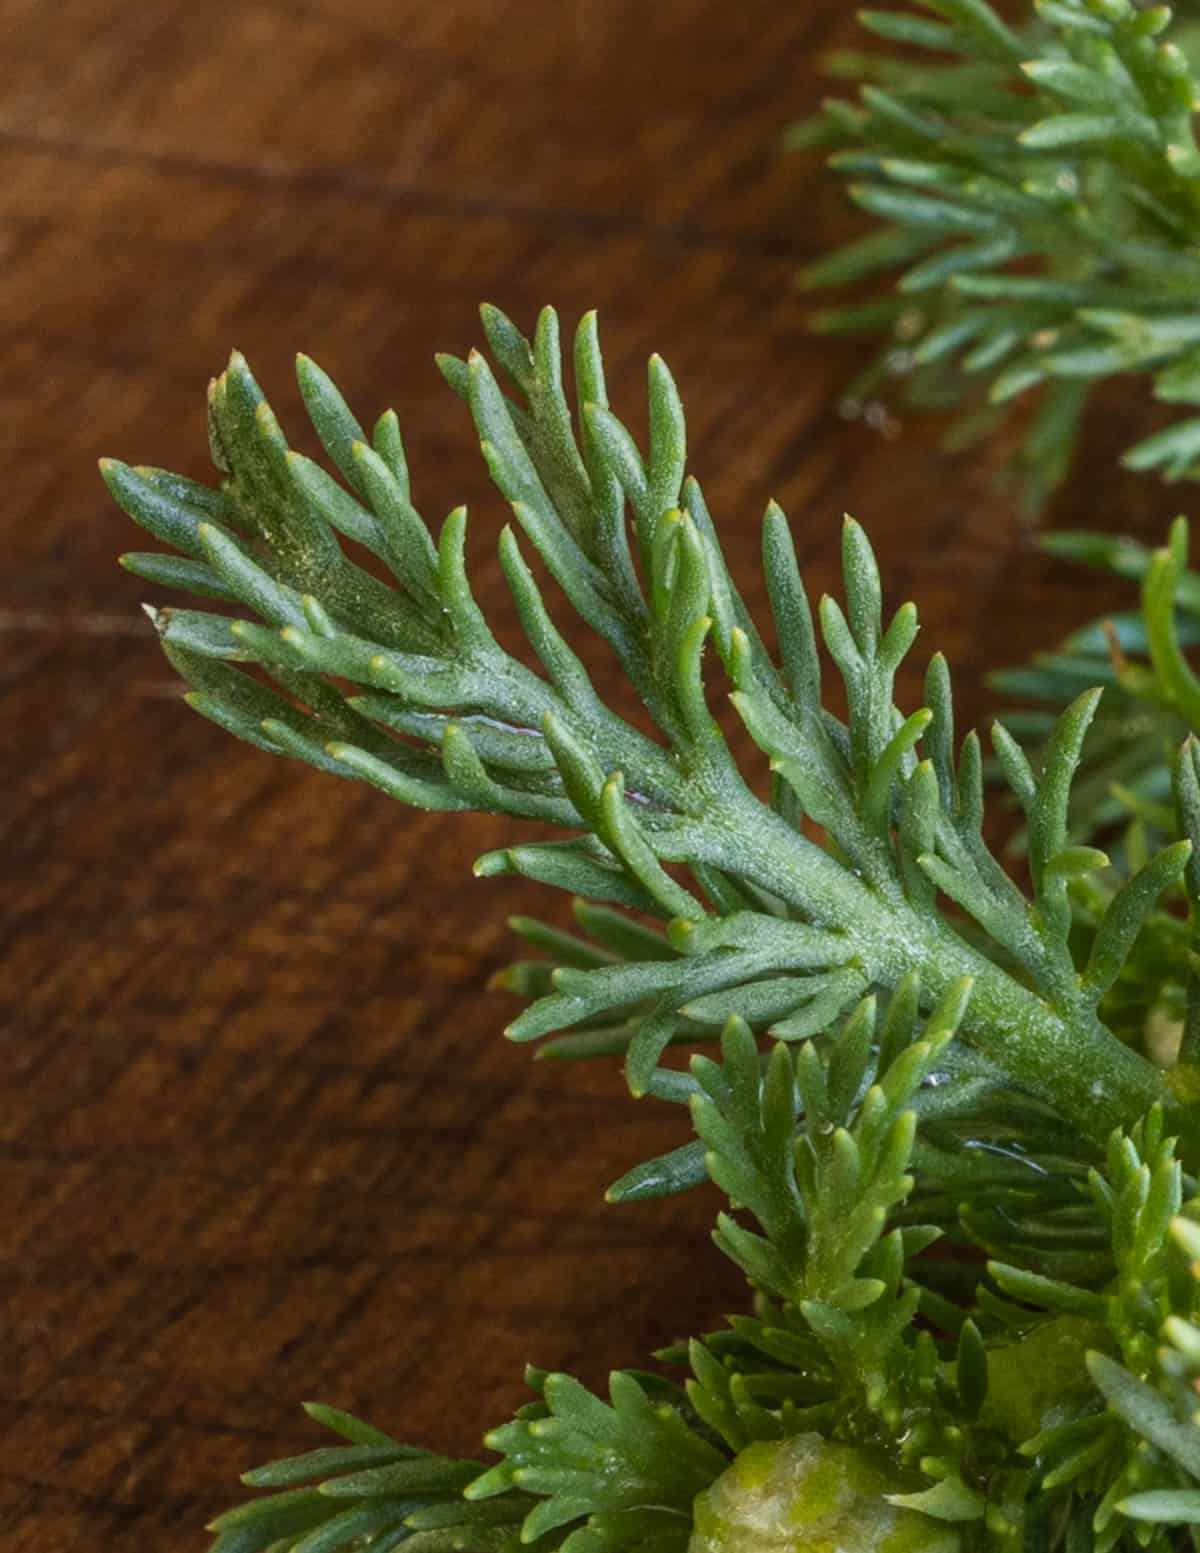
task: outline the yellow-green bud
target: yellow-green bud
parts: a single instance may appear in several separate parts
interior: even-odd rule
[[[812,1432],[777,1442],[758,1442],[744,1449],[727,1471],[696,1499],[689,1553],[862,1553],[958,1553],[960,1539],[955,1527],[911,1509],[892,1505],[883,1496],[910,1490],[885,1459],[859,1446],[829,1442]]]

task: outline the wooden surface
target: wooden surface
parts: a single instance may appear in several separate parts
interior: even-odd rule
[[[813,587],[831,587],[840,512],[854,510],[876,538],[894,600],[916,588],[927,645],[948,649],[972,710],[983,706],[978,669],[1050,639],[1089,610],[1077,576],[1039,561],[981,461],[940,461],[929,428],[909,424],[890,442],[834,412],[854,353],[806,337],[793,271],[847,225],[838,193],[809,163],[777,154],[778,133],[819,95],[812,62],[844,7],[765,0],[519,0],[208,0],[121,6],[97,0],[0,0],[0,339],[5,561],[0,585],[6,774],[0,1219],[0,1545],[10,1552],[202,1549],[202,1526],[249,1465],[317,1440],[298,1410],[308,1396],[352,1408],[411,1439],[462,1452],[521,1399],[522,1363],[571,1368],[590,1381],[738,1305],[742,1291],[705,1241],[712,1200],[611,1210],[600,1193],[629,1162],[682,1140],[680,1117],[630,1102],[613,1070],[547,1071],[498,1035],[511,1007],[484,985],[511,950],[505,915],[535,909],[565,917],[565,903],[515,882],[472,882],[470,860],[511,832],[497,822],[412,815],[374,793],[240,747],[185,709],[138,606],[149,590],[114,564],[139,538],[106,499],[93,467],[101,452],[206,476],[203,385],[234,343],[247,353],[298,441],[291,352],[302,347],[332,371],[364,418],[392,402],[400,413],[425,511],[472,504],[481,598],[506,619],[491,543],[504,511],[485,483],[465,413],[441,386],[430,357],[479,342],[476,302],[493,299],[528,325],[546,300],[568,320],[598,306],[618,409],[638,423],[646,355],[664,352],[688,400],[693,460],[753,600],[757,517],[772,494],[792,513]],[[1167,504],[1110,476],[1113,425],[1100,418],[1088,439],[1091,467],[1052,520],[1154,530]]]

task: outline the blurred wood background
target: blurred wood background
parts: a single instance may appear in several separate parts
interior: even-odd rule
[[[928,644],[948,650],[971,712],[984,708],[980,669],[1049,641],[1095,606],[1076,574],[1040,561],[983,459],[940,459],[931,426],[906,423],[893,441],[835,413],[856,353],[806,336],[795,267],[851,227],[837,189],[812,161],[780,154],[780,132],[818,99],[817,54],[849,30],[832,0],[574,0],[345,0],[159,0],[137,7],[92,0],[0,0],[0,427],[6,558],[0,585],[5,773],[0,1149],[0,1543],[11,1552],[202,1550],[204,1520],[235,1497],[240,1470],[318,1440],[298,1409],[308,1396],[351,1408],[407,1438],[464,1453],[520,1400],[526,1359],[595,1381],[678,1335],[711,1327],[743,1294],[705,1240],[712,1200],[611,1210],[601,1190],[630,1163],[682,1140],[680,1117],[629,1102],[613,1069],[548,1070],[498,1035],[512,1008],[484,985],[513,949],[504,918],[521,910],[566,917],[566,903],[514,882],[472,883],[470,860],[511,832],[496,822],[409,814],[373,792],[243,748],[185,709],[138,604],[150,591],[114,563],[144,541],[108,502],[94,469],[102,452],[206,476],[203,385],[236,343],[302,446],[291,353],[302,347],[334,374],[363,419],[397,406],[426,513],[472,504],[479,595],[502,620],[511,618],[491,548],[504,506],[487,487],[466,413],[441,385],[431,355],[480,343],[476,303],[494,300],[527,326],[548,300],[565,318],[599,307],[617,408],[640,425],[647,354],[664,352],[685,394],[696,471],[753,600],[758,516],[772,494],[793,516],[813,589],[832,588],[841,510],[854,510],[874,535],[894,601],[915,590]],[[1111,472],[1115,404],[1093,423],[1079,481],[1050,520],[1156,532],[1170,506]]]

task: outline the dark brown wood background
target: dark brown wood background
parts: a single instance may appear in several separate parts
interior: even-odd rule
[[[0,6],[0,442],[3,472],[4,867],[0,1143],[0,1544],[14,1552],[202,1549],[204,1519],[236,1494],[241,1469],[317,1440],[298,1408],[310,1396],[358,1410],[402,1436],[462,1453],[521,1399],[522,1363],[569,1368],[591,1381],[736,1306],[742,1293],[706,1242],[711,1200],[611,1210],[600,1193],[628,1163],[681,1140],[681,1118],[629,1101],[611,1069],[551,1071],[499,1037],[510,1007],[484,985],[511,950],[506,914],[567,907],[515,882],[472,882],[470,860],[511,832],[499,822],[413,815],[377,795],[241,747],[185,709],[138,606],[149,590],[114,564],[140,538],[105,498],[94,464],[102,452],[205,476],[204,384],[234,343],[247,353],[299,441],[291,353],[302,347],[333,372],[363,417],[398,408],[426,512],[472,503],[481,597],[507,619],[491,545],[504,511],[485,483],[466,414],[443,388],[430,358],[480,341],[475,304],[492,299],[530,327],[540,304],[600,309],[617,408],[640,423],[645,356],[662,350],[686,394],[697,471],[752,599],[757,519],[771,494],[792,513],[814,588],[832,587],[841,510],[870,525],[896,601],[915,589],[929,643],[949,650],[972,710],[983,707],[979,668],[1048,641],[1090,608],[1077,576],[1043,563],[981,460],[940,460],[931,427],[908,423],[892,442],[835,414],[854,353],[807,337],[793,272],[848,226],[838,192],[812,163],[778,153],[779,132],[819,97],[814,56],[837,35],[830,0],[441,0],[1,1]],[[1092,425],[1084,475],[1051,520],[1153,530],[1169,512],[1159,494],[1111,477],[1119,403]]]

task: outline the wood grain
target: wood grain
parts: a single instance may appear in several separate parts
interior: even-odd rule
[[[441,386],[430,357],[477,342],[476,303],[492,299],[529,324],[541,303],[600,310],[617,406],[641,416],[644,357],[657,348],[669,358],[688,402],[694,462],[752,599],[757,518],[772,494],[792,513],[814,588],[831,587],[841,510],[869,523],[895,596],[917,588],[928,640],[951,653],[971,709],[981,708],[980,667],[1050,640],[1091,606],[1074,574],[1045,565],[978,463],[941,460],[927,425],[887,442],[833,410],[854,357],[806,336],[793,272],[847,225],[838,193],[811,164],[778,153],[779,132],[819,96],[814,62],[843,6],[718,0],[441,0],[162,0],[140,8],[90,0],[0,0],[6,64],[0,91],[0,428],[6,559],[0,590],[5,758],[0,1294],[0,1543],[10,1551],[202,1549],[204,1519],[231,1499],[241,1469],[313,1440],[297,1404],[310,1395],[353,1409],[414,1440],[462,1452],[520,1399],[523,1362],[570,1368],[591,1381],[740,1304],[742,1291],[705,1242],[713,1202],[605,1209],[601,1189],[630,1162],[678,1141],[679,1119],[629,1102],[613,1070],[550,1072],[498,1038],[508,1009],[484,984],[510,951],[506,914],[566,908],[515,882],[470,883],[470,860],[510,832],[495,822],[411,815],[376,794],[239,747],[185,710],[138,607],[147,590],[114,564],[136,537],[107,501],[93,467],[102,452],[204,475],[203,384],[235,343],[249,355],[295,439],[303,441],[289,362],[298,347],[322,361],[365,415],[396,404],[427,513],[472,503],[481,598],[509,620],[491,547],[503,507],[487,487],[466,416]],[[1169,512],[1159,497],[1110,476],[1117,402],[1093,426],[1081,481],[1054,520],[1155,530]]]

